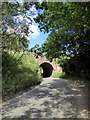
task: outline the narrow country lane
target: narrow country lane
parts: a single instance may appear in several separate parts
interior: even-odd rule
[[[24,94],[5,103],[3,103],[2,110],[2,115],[3,119],[1,120],[9,120],[12,118],[19,118],[19,120],[21,120],[24,118],[27,120],[30,118],[53,118],[88,118],[88,93],[88,89],[86,89],[84,85],[80,85],[73,81],[65,79],[46,78],[45,78],[44,78],[42,83],[39,86],[32,90]]]

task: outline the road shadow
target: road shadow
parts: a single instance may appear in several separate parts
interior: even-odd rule
[[[87,94],[88,90],[84,87],[86,86],[75,85],[77,84],[73,81],[66,80],[60,79],[52,79],[46,78],[48,79],[44,79],[44,81],[41,85],[27,93],[17,98],[15,98],[9,101],[5,104],[4,103],[2,111],[3,119],[1,120],[13,119],[11,118],[20,119],[26,119],[35,118],[33,119],[40,118],[59,118],[68,119],[72,118],[72,120],[76,118],[79,119],[88,118],[88,96]]]

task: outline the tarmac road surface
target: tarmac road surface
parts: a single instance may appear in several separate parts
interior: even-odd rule
[[[19,120],[16,118],[20,118],[18,119],[21,120],[25,118],[25,120],[29,120],[31,118],[51,118],[51,119],[58,118],[89,118],[88,113],[88,88],[84,86],[86,85],[80,84],[72,80],[63,79],[49,78],[43,78],[43,82],[38,86],[32,90],[22,95],[12,99],[2,104],[2,120],[12,120],[10,119],[14,118],[14,120]]]

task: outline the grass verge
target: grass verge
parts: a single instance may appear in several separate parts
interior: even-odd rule
[[[82,82],[90,84],[90,80],[89,80],[75,76],[71,76],[66,74],[63,72],[61,73],[53,73],[51,77],[56,78],[58,78],[69,79],[74,80],[80,82]]]

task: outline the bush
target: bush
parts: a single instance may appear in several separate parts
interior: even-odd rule
[[[38,84],[42,81],[41,74],[41,72],[39,66],[35,60],[35,59],[32,55],[28,55],[28,54],[24,52],[23,57],[21,53],[16,53],[14,56],[11,51],[10,53],[6,51],[2,53],[2,83],[3,87],[2,92],[2,97],[5,98],[16,93],[17,92],[28,87]]]
[[[87,80],[90,80],[90,66],[89,68],[90,60],[90,56],[89,58],[86,54],[86,56],[82,54],[78,54],[80,55],[68,57],[66,56],[60,56],[60,58],[56,61],[59,63],[63,70],[63,73],[64,71],[66,75],[70,76],[74,76],[83,78]]]

